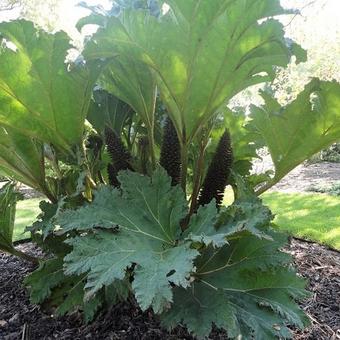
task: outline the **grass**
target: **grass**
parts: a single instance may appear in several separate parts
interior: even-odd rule
[[[32,198],[34,199],[29,199],[21,201],[20,200],[17,204],[16,217],[15,222],[13,239],[16,241],[30,237],[29,233],[24,233],[25,227],[31,225],[32,223],[40,212],[39,203],[42,200],[38,198]]]
[[[336,249],[340,250],[340,197],[323,194],[301,194],[295,193],[289,194],[276,192],[264,193],[261,197],[265,203],[271,208],[276,217],[274,221],[282,231],[285,231],[294,236],[300,237],[328,245]]]

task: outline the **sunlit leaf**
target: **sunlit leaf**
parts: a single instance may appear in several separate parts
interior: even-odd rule
[[[153,70],[163,100],[183,142],[190,141],[201,127],[215,114],[218,108],[236,94],[248,86],[273,79],[274,75],[273,65],[284,66],[289,62],[292,53],[297,54],[300,61],[306,56],[296,45],[285,42],[282,24],[270,18],[275,15],[289,13],[281,8],[278,0],[244,0],[240,1],[228,0],[204,1],[188,0],[171,0],[167,2],[171,9],[163,16],[157,18],[144,11],[126,11],[119,19],[114,17],[109,19],[105,29],[99,29],[85,53],[88,59],[107,57],[114,57],[121,54],[142,61]]]
[[[1,22],[0,27],[0,39],[1,43],[0,58],[0,124],[11,127],[18,132],[45,142],[49,142],[63,150],[69,150],[73,144],[80,143],[93,85],[98,75],[100,68],[93,64],[91,68],[86,65],[74,65],[70,68],[66,62],[68,50],[72,47],[69,42],[69,37],[63,32],[58,32],[54,34],[49,34],[34,27],[33,23],[22,20],[10,22]]]
[[[275,167],[275,175],[273,179],[267,183],[268,187],[276,183],[298,165],[316,153],[336,142],[340,140],[340,84],[336,82],[326,82],[313,79],[305,88],[294,101],[282,107],[269,93],[263,92],[262,95],[265,101],[265,105],[261,107],[252,107],[251,120],[248,126],[250,130],[256,133],[262,138],[270,153]]]

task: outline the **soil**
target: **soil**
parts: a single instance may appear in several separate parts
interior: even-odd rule
[[[312,322],[311,326],[302,332],[298,331],[295,332],[295,339],[327,339],[331,340],[340,339],[340,253],[318,244],[292,238],[290,244],[287,250],[293,257],[295,266],[299,274],[306,278],[308,282],[307,288],[313,295],[302,303],[301,306]]]
[[[27,292],[22,286],[22,279],[34,268],[21,260],[5,254],[0,254],[0,340],[48,340],[52,339],[65,340],[71,339],[78,340],[92,339],[97,340],[128,340],[177,339],[194,339],[180,326],[170,333],[163,329],[152,312],[142,312],[131,302],[117,305],[107,312],[101,314],[93,324],[86,325],[82,323],[80,315],[76,313],[68,317],[56,318],[43,312],[40,307],[29,303]],[[292,254],[298,273],[309,280],[308,289],[312,292],[312,296],[301,303],[301,306],[309,316],[311,320],[311,326],[302,332],[294,330],[294,339],[334,340],[340,338],[340,253],[320,245],[299,240],[292,239],[286,251]],[[18,245],[18,248],[26,252],[38,253],[31,243]],[[227,339],[224,332],[213,331],[210,339]],[[22,337],[23,331],[27,337]]]

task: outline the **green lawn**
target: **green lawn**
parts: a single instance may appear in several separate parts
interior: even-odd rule
[[[34,199],[29,199],[17,202],[17,207],[15,223],[14,234],[14,241],[21,240],[19,239],[24,239],[30,236],[28,232],[24,234],[24,230],[26,226],[30,225],[35,220],[36,216],[40,213],[39,202],[42,200],[38,198],[32,198]]]
[[[277,215],[274,222],[278,225],[281,230],[286,231],[290,234],[303,238],[326,244],[336,249],[340,249],[340,197],[323,194],[290,194],[275,192],[271,192],[260,196],[263,200],[271,209]]]
[[[326,244],[336,249],[340,249],[340,197],[325,195],[327,194],[291,194],[272,192],[261,196],[264,201],[272,210],[277,215],[275,222],[280,229],[296,236],[309,239],[317,242]],[[31,199],[18,202],[14,235],[14,240],[24,239],[29,234],[23,234],[25,226],[31,224],[40,211],[38,206],[40,199]],[[232,202],[232,194],[226,191],[226,196],[224,202],[226,204]]]

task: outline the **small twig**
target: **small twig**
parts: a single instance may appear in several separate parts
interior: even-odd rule
[[[314,267],[315,270],[318,270],[328,268],[333,268],[331,266],[325,265],[323,266]]]
[[[29,324],[25,323],[23,327],[21,340],[31,340],[30,332],[30,328]]]
[[[311,1],[299,9],[299,12],[293,15],[293,16],[288,24],[284,26],[285,28],[289,26],[294,20],[298,15],[302,15],[302,11],[308,7],[309,7],[317,2],[317,0],[312,0],[314,1]]]
[[[323,326],[329,330],[331,333],[333,338],[335,336],[335,332],[333,331],[331,327],[330,327],[326,324],[322,324],[322,325],[312,316],[308,313],[305,314],[313,321],[313,322],[317,324],[319,328],[324,334],[329,335],[322,327]]]

